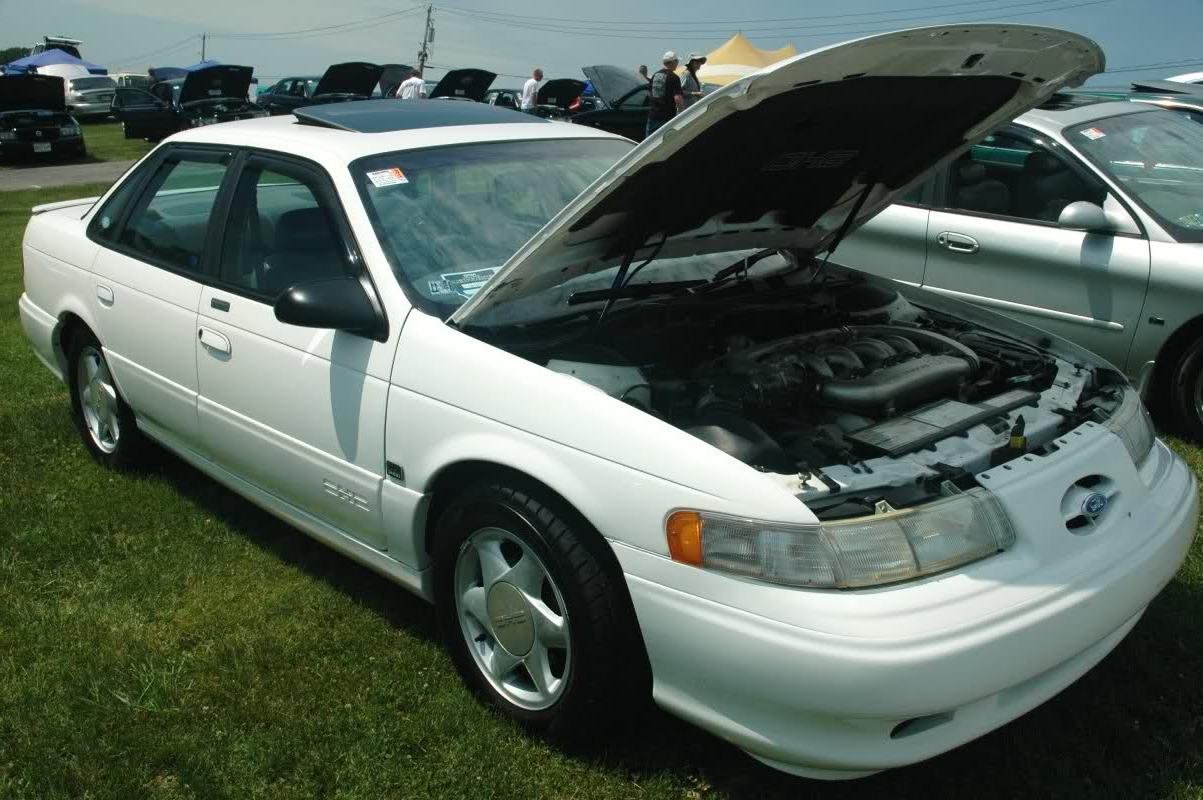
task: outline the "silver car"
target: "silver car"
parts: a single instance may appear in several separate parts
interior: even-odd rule
[[[906,202],[889,207],[839,247],[832,260],[998,310],[1079,344],[1109,359],[1141,387],[1147,402],[1192,438],[1203,440],[1203,125],[1175,112],[1130,102],[1104,102],[1088,97],[1060,95],[1044,107],[1023,115],[908,192]]]
[[[78,119],[82,118],[105,117],[110,115],[112,103],[117,85],[115,80],[108,76],[90,76],[68,79],[66,83],[66,106],[68,111]]]

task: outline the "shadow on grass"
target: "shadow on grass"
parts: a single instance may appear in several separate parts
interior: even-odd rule
[[[627,776],[634,784],[667,775],[701,795],[713,791],[734,798],[992,797],[1009,798],[1017,796],[1162,797],[1203,781],[1203,659],[1203,591],[1180,576],[1169,584],[1125,641],[1097,667],[1058,696],[1001,729],[942,756],[854,782],[826,783],[795,778],[761,765],[732,746],[651,706],[633,713],[627,726],[605,737],[606,744],[570,754],[588,765]],[[153,474],[166,480],[181,494],[218,517],[257,546],[372,609],[392,625],[431,642],[439,640],[431,608],[422,600],[258,508],[173,456],[164,454]]]

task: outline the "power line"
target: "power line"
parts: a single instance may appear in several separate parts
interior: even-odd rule
[[[199,34],[193,34],[172,44],[168,45],[134,56],[117,59],[109,59],[107,61],[124,64],[133,64],[163,55],[183,48],[190,45],[199,38]]]
[[[468,12],[441,6],[443,11],[462,17],[527,30],[593,38],[646,39],[662,40],[667,37],[683,38],[689,41],[698,41],[726,35],[730,30],[714,31],[663,32],[652,34],[600,30],[517,22],[491,16],[486,12]],[[973,22],[988,22],[997,21],[996,13],[1005,12],[1016,17],[1053,13],[1114,2],[1114,0],[1091,0],[1050,7],[1045,0],[1037,0],[1003,7],[996,7],[990,17],[976,17],[932,23],[951,25]],[[860,36],[897,30],[895,23],[917,20],[929,20],[929,16],[876,20],[861,24],[870,25],[888,25],[892,27],[850,29],[846,30],[813,32],[817,25],[803,28],[785,28],[755,29],[755,32],[769,32],[782,36],[805,38],[848,36]],[[1007,9],[1026,7],[1039,4],[1046,7],[1028,11],[1008,12]],[[746,33],[754,29],[742,28]]]
[[[1203,66],[1203,59],[1194,58],[1196,59],[1183,59],[1179,60],[1135,65],[1113,68],[1105,71],[1107,74],[1116,73],[1161,70],[1165,70],[1199,66]]]
[[[375,24],[391,19],[402,17],[423,10],[424,6],[414,6],[374,17],[348,22],[289,31],[246,33],[232,33],[210,34],[211,38],[259,40],[270,40],[300,38],[344,32],[348,29]]]

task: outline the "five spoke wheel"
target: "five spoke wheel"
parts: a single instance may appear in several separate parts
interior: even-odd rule
[[[89,344],[83,348],[77,362],[77,384],[81,411],[87,431],[96,447],[106,454],[112,453],[117,449],[121,434],[117,392],[107,366],[99,350]]]
[[[456,562],[453,579],[457,616],[469,650],[481,671],[496,691],[521,708],[534,711],[550,708],[564,692],[571,663],[571,646],[565,602],[547,567],[527,544],[510,532],[493,527],[477,530],[464,540]]]

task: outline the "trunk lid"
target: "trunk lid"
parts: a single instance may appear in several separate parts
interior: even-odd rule
[[[702,99],[630,152],[524,245],[473,298],[451,315],[453,323],[488,324],[489,311],[516,300],[539,306],[533,295],[577,277],[617,266],[625,258],[678,257],[751,248],[791,248],[818,253],[886,207],[930,169],[954,158],[993,129],[1038,105],[1062,87],[1078,84],[1104,68],[1104,56],[1096,44],[1085,37],[1055,29],[1024,25],[967,24],[924,28],[873,36],[812,51],[756,72]]]
[[[470,99],[482,103],[489,87],[496,78],[496,74],[483,69],[467,68],[451,70],[440,80],[429,94],[429,98],[449,97]]]
[[[315,87],[312,97],[318,97],[324,95],[344,94],[369,97],[385,72],[385,68],[376,64],[365,62],[345,62],[329,66]]]
[[[553,79],[546,82],[538,91],[536,101],[537,105],[550,105],[566,109],[580,96],[586,85],[584,81],[573,79]]]
[[[65,111],[64,79],[56,76],[32,74],[0,77],[0,111]]]
[[[252,78],[253,68],[248,66],[230,65],[215,65],[187,73],[181,86],[178,102],[181,105],[191,102],[221,98],[246,98]]]

